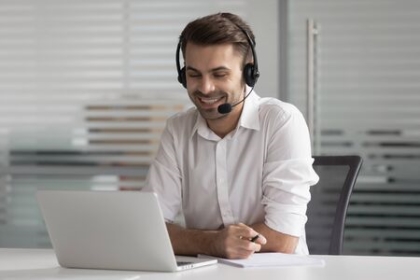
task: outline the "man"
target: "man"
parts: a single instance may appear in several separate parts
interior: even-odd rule
[[[317,182],[318,178],[313,169],[308,130],[302,114],[293,106],[273,98],[261,98],[252,90],[259,76],[253,33],[248,25],[238,16],[227,13],[219,13],[201,18],[189,23],[182,32],[177,51],[178,80],[183,84],[196,108],[178,114],[168,119],[156,157],[149,171],[145,190],[157,192],[175,253],[182,255],[204,254],[228,258],[246,258],[255,252],[262,251],[308,254],[305,238],[306,207],[310,197],[309,187]],[[181,210],[185,216],[185,227],[175,224],[174,220]],[[184,67],[180,67],[179,58],[181,49],[184,59]]]

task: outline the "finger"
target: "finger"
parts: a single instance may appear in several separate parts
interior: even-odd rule
[[[247,239],[250,240],[258,234],[254,229],[244,224],[240,223],[239,222],[236,229],[237,229],[236,233],[240,235],[239,236],[243,239]]]
[[[237,224],[239,225],[238,229],[237,234],[240,234],[239,237],[241,239],[247,240],[251,242],[258,243],[262,245],[266,244],[267,243],[267,239],[261,234],[255,231],[254,229],[243,224]]]
[[[267,239],[261,234],[258,234],[256,235],[249,241],[253,242],[263,245],[265,245],[267,243]]]
[[[259,237],[259,234],[256,235],[250,239],[251,242],[255,242]]]
[[[251,242],[249,238],[246,238],[242,237],[237,244],[237,246],[239,249],[252,252],[259,251],[261,250],[261,244],[256,242]]]
[[[262,246],[258,243],[250,242],[249,245],[250,250],[254,252],[259,252],[261,250]]]
[[[256,252],[258,252],[260,249],[260,245],[254,243],[254,248],[249,248],[253,245],[248,245],[250,244],[249,242],[244,246],[246,247],[240,247],[240,246],[233,248],[230,249],[232,250],[227,251],[227,255],[226,256],[227,258],[236,259],[243,259],[247,258]]]

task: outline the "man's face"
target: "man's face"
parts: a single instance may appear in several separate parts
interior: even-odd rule
[[[207,120],[214,120],[226,116],[217,112],[218,106],[225,103],[229,103],[234,104],[242,99],[244,94],[244,83],[242,77],[243,59],[239,53],[235,52],[233,45],[230,44],[203,46],[188,43],[186,48],[185,59],[187,86],[187,90],[190,98],[197,108],[202,116]],[[235,107],[231,114],[239,111],[243,104],[242,103]]]

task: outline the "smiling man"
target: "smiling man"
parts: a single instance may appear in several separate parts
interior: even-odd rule
[[[220,114],[217,107],[225,103],[237,103],[244,98],[245,85],[242,78],[243,61],[243,57],[239,55],[233,44],[222,44],[210,46],[205,46],[191,42],[186,46],[185,51],[188,54],[185,61],[186,67],[186,78],[188,81],[188,91],[190,98],[197,108],[200,114],[207,122],[207,124],[212,131],[222,138],[227,134],[234,129],[238,122],[243,104],[239,104],[228,114]]]
[[[313,169],[308,129],[302,114],[292,105],[273,98],[261,98],[253,91],[259,75],[254,35],[249,26],[238,16],[228,13],[218,13],[194,20],[187,25],[181,34],[176,55],[179,82],[186,88],[189,96],[196,107],[168,119],[155,160],[151,165],[144,190],[157,192],[175,253],[182,255],[204,254],[229,258],[246,258],[255,252],[261,251],[308,254],[305,238],[306,208],[310,198],[310,187],[319,179]],[[185,218],[185,227],[173,222],[181,211]],[[182,68],[180,61],[181,51],[185,62]]]

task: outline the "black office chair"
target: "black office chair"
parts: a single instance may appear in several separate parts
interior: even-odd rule
[[[308,221],[306,225],[306,232],[307,242],[310,254],[327,255],[340,255],[342,252],[342,248],[344,233],[345,220],[351,194],[359,173],[362,163],[362,158],[359,156],[314,156],[314,168],[320,178],[319,182],[314,186],[311,187],[311,201],[309,202],[307,211]]]

